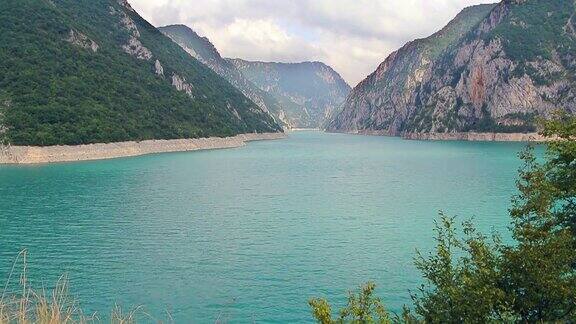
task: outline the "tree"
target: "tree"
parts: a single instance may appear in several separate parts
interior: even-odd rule
[[[500,256],[497,252],[501,245],[499,237],[494,235],[491,242],[484,236],[476,231],[471,222],[464,222],[463,227],[463,233],[464,239],[460,239],[455,226],[455,219],[448,217],[441,213],[440,218],[441,222],[436,224],[436,250],[425,258],[420,252],[416,259],[416,266],[423,275],[425,282],[419,289],[419,294],[412,294],[416,313],[426,322],[433,323],[454,323],[487,322],[494,320],[503,320],[509,317],[505,300],[505,293],[499,284],[499,272]]]
[[[576,118],[559,113],[553,120],[543,122],[543,133],[549,140],[544,161],[540,162],[535,156],[533,148],[529,148],[520,155],[524,162],[519,174],[518,186],[519,194],[513,198],[511,211],[513,244],[503,244],[496,234],[490,240],[475,229],[471,222],[465,222],[461,234],[455,227],[455,220],[442,214],[436,226],[436,249],[426,257],[419,253],[416,259],[416,265],[426,281],[412,297],[415,315],[405,311],[403,318],[396,318],[394,322],[409,323],[420,321],[432,323],[525,322],[568,322],[576,320]],[[320,315],[330,320],[330,305],[323,299],[320,303],[312,303],[315,317],[322,323]]]
[[[502,248],[502,284],[512,308],[522,321],[528,322],[539,321],[558,321],[576,318],[576,118],[560,113],[555,119],[545,122],[543,134],[553,140],[548,145],[545,162],[539,163],[535,157],[532,149],[528,149],[520,155],[526,163],[520,171],[518,186],[520,193],[513,201],[513,207],[510,212],[513,220],[513,237],[519,244]]]
[[[313,310],[313,315],[318,322],[323,324],[344,323],[372,323],[391,324],[392,322],[388,313],[385,309],[380,299],[374,296],[375,284],[370,282],[361,287],[360,291],[357,295],[353,292],[349,292],[348,303],[346,307],[340,310],[340,314],[337,320],[332,320],[331,307],[326,299],[310,299],[309,304]]]
[[[0,95],[0,147],[8,144],[8,140],[7,135],[8,128],[6,124],[5,118],[6,110],[10,108],[11,104],[10,100],[4,97],[4,96],[1,92]]]

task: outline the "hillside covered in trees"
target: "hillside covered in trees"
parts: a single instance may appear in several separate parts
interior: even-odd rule
[[[218,75],[192,57],[137,14],[125,0],[5,0],[0,3],[0,119],[0,134],[2,142],[14,145],[36,145],[79,144],[135,140],[188,138],[235,135],[241,133],[282,131],[273,118]]]

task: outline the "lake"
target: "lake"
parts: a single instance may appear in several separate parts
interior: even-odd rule
[[[377,292],[392,310],[399,311],[403,304],[410,304],[409,291],[417,289],[421,279],[413,264],[416,248],[426,252],[433,247],[433,224],[440,209],[463,220],[473,217],[480,230],[506,232],[511,195],[515,194],[516,171],[521,164],[516,154],[526,145],[518,143],[424,142],[394,138],[358,136],[307,131],[291,133],[288,139],[250,143],[246,148],[166,154],[101,161],[32,166],[0,166],[0,282],[3,287],[18,251],[28,249],[28,276],[36,287],[52,287],[61,274],[67,274],[73,294],[86,312],[97,311],[104,319],[116,302],[126,309],[143,304],[148,312],[164,320],[166,311],[178,322],[211,323],[219,319],[235,322],[311,322],[307,300],[314,296],[330,298],[339,307],[345,302],[346,292],[369,280],[377,282]]]

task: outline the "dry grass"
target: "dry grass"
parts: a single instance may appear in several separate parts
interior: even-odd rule
[[[52,291],[48,293],[44,290],[34,290],[29,286],[26,274],[27,266],[27,254],[25,250],[20,252],[16,259],[0,297],[0,324],[69,324],[102,323],[96,314],[86,316],[70,294],[68,280],[64,275],[60,278]],[[131,324],[136,323],[136,317],[142,315],[154,322],[162,323],[161,321],[155,320],[139,307],[129,312],[124,312],[119,306],[115,306],[110,315],[110,324]],[[10,284],[16,275],[19,279],[18,291],[7,291]],[[18,264],[22,264],[22,270],[19,276],[15,272]]]

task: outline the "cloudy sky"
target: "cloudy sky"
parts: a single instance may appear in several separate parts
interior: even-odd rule
[[[464,7],[481,3],[495,2],[495,0],[128,0],[143,17],[156,26],[172,24],[186,24],[201,35],[208,37],[225,57],[236,57],[251,60],[289,62],[312,61],[322,61],[332,66],[353,86],[369,74],[392,52],[410,40],[427,36],[440,29]]]

